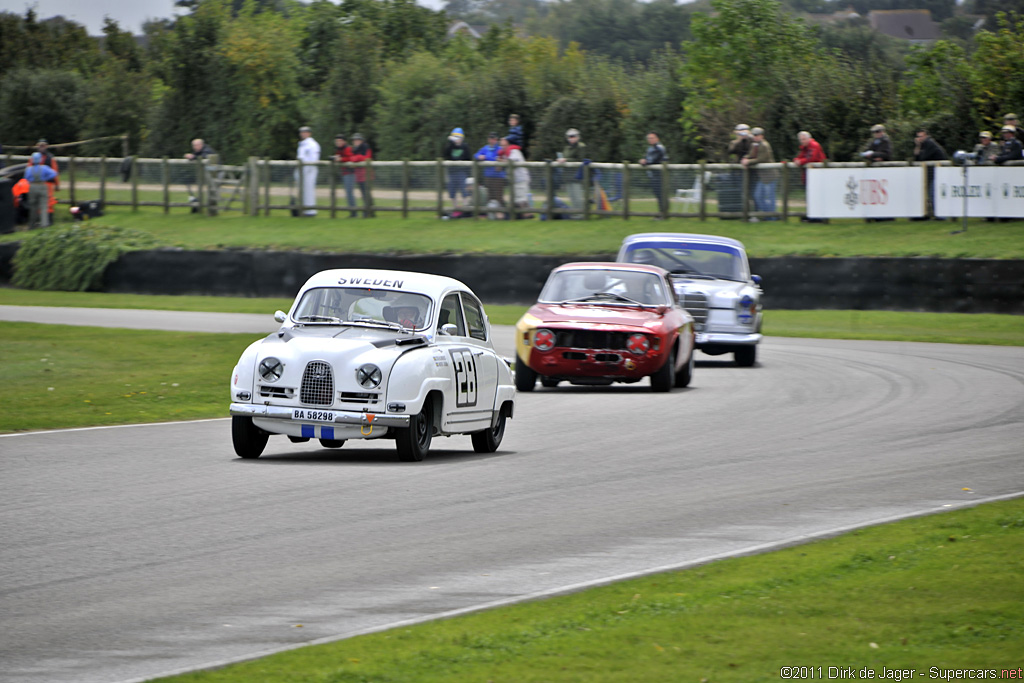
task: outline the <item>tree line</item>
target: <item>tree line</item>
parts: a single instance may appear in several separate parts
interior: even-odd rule
[[[563,146],[565,129],[579,128],[593,160],[636,160],[643,154],[645,132],[658,131],[676,163],[723,160],[729,133],[737,122],[763,127],[782,159],[796,152],[796,132],[809,129],[834,161],[854,158],[875,122],[888,125],[899,159],[911,156],[913,127],[924,126],[949,150],[973,146],[980,129],[998,129],[1004,112],[1023,112],[1024,14],[999,12],[995,0],[974,0],[993,12],[983,29],[967,31],[951,0],[918,0],[945,17],[946,38],[918,47],[880,35],[860,20],[817,25],[800,18],[793,2],[826,10],[834,4],[823,0],[713,0],[680,6],[669,0],[601,0],[449,2],[448,12],[430,10],[410,0],[313,0],[183,0],[190,13],[175,20],[150,21],[137,38],[108,18],[100,38],[89,37],[82,26],[59,17],[40,21],[34,10],[0,15],[0,141],[7,146],[47,138],[51,143],[128,134],[131,152],[145,156],[181,156],[192,138],[203,137],[231,163],[249,157],[294,158],[299,125],[311,125],[326,154],[335,133],[363,133],[380,159],[430,159],[438,157],[449,130],[463,127],[471,145],[483,145],[489,130],[503,131],[509,113],[523,116],[530,160],[552,159]],[[518,23],[494,21],[479,40],[464,34],[447,35],[454,15],[499,17],[502,11]],[[121,154],[117,141],[85,145],[78,154]],[[882,6],[892,0],[862,0]]]

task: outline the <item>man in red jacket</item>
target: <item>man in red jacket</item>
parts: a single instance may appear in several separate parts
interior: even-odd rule
[[[799,149],[797,154],[792,161],[801,167],[802,171],[801,180],[806,185],[806,164],[811,163],[825,162],[827,159],[820,144],[806,131],[798,132]],[[802,222],[821,222],[825,219],[812,219],[804,217]]]

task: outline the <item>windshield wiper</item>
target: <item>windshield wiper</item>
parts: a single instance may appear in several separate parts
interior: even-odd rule
[[[339,318],[332,316],[328,316],[313,314],[298,317],[296,320],[310,322],[327,322],[337,324],[341,324],[343,321]]]
[[[645,304],[623,295],[611,292],[597,292],[586,296],[567,300],[560,303],[583,303],[595,300],[602,300],[612,299],[643,307],[648,306],[648,304]]]
[[[383,327],[389,329],[394,329],[403,332],[409,332],[409,329],[397,322],[376,320],[378,319],[367,318],[341,322],[344,325],[372,327]]]

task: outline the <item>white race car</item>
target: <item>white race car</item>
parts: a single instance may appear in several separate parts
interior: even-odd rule
[[[678,297],[684,308],[692,314],[696,322],[696,347],[711,356],[733,353],[737,366],[749,367],[756,364],[757,345],[762,339],[761,277],[751,274],[743,243],[730,238],[708,235],[677,233],[645,233],[625,237],[616,261],[656,265],[668,270]]]
[[[282,324],[278,331],[246,348],[234,369],[230,386],[233,446],[241,458],[259,458],[272,434],[283,434],[296,443],[316,438],[326,448],[338,448],[348,439],[394,438],[401,461],[420,461],[427,454],[433,437],[469,433],[475,452],[494,452],[499,446],[515,404],[515,387],[508,363],[493,350],[489,323],[479,299],[462,282],[442,276],[384,270],[342,269],[319,272],[302,286],[288,314],[278,310],[274,317]]]

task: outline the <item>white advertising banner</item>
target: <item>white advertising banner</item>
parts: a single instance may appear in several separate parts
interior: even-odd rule
[[[1024,217],[1024,167],[982,166],[936,168],[934,191],[934,212],[937,217],[963,217],[965,205],[968,217],[1001,217],[1005,218]]]
[[[884,218],[917,217],[925,215],[925,167],[868,167],[859,168],[808,168],[806,186],[808,218]]]

